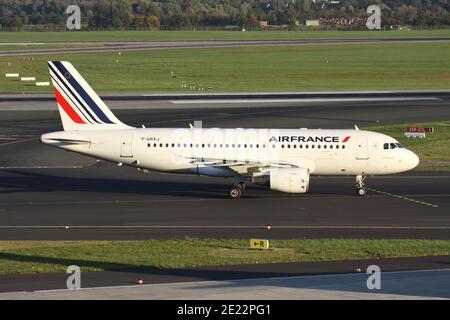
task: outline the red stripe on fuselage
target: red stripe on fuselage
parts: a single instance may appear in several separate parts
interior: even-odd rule
[[[342,142],[344,143],[347,142],[350,138],[350,136],[347,136],[347,138],[346,136]]]
[[[58,91],[54,86],[54,90],[58,104],[61,106],[66,113],[75,123],[80,124],[86,124],[83,120],[70,105]]]

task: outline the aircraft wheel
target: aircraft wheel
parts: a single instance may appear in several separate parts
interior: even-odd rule
[[[229,194],[230,198],[233,199],[239,199],[242,195],[242,190],[241,188],[237,186],[234,186],[230,189]]]
[[[366,195],[367,192],[365,188],[358,188],[357,191],[357,195],[362,197]]]

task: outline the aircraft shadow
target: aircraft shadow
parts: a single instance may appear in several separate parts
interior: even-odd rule
[[[61,175],[47,174],[20,170],[4,169],[3,172],[13,173],[13,175],[3,175],[0,181],[0,193],[37,192],[52,192],[59,191],[131,194],[158,195],[190,197],[215,198],[223,199],[228,197],[228,189],[232,183],[232,179],[223,179],[221,184],[217,181],[207,183],[201,182],[186,182],[174,181],[176,178],[164,180],[157,176],[148,175],[148,179],[144,180],[140,179],[133,179],[129,175],[125,178],[96,178],[88,177],[90,172],[81,173],[81,177],[73,177]],[[271,191],[266,187],[258,186],[249,184],[246,189],[245,198],[256,198],[269,196],[274,198],[285,197],[297,197],[301,198],[304,195],[289,195],[282,193]],[[329,188],[321,188],[313,192],[317,195],[333,195],[340,196],[353,195],[353,189],[350,183],[348,188],[339,188],[335,189]],[[135,173],[138,178],[142,173]]]

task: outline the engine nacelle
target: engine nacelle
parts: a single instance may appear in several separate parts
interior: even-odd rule
[[[309,186],[309,169],[305,168],[279,168],[275,169],[270,169],[269,174],[254,182],[262,184],[269,184],[271,189],[283,192],[290,193],[304,193],[308,192]]]

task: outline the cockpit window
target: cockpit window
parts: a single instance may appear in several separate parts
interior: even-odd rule
[[[395,142],[397,143],[384,143],[383,145],[383,149],[387,150],[387,149],[404,148],[404,146],[399,143]]]

